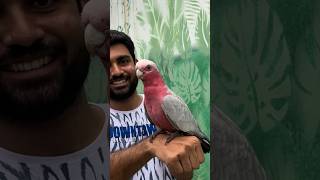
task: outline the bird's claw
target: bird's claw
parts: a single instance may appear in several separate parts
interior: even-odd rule
[[[162,130],[158,130],[153,134],[152,134],[149,140],[150,143],[153,143],[153,141],[157,135],[166,133],[166,132]]]
[[[181,136],[181,133],[178,131],[175,132],[170,134],[166,140],[165,145],[167,144],[171,141],[176,137]]]

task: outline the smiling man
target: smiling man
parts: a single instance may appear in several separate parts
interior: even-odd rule
[[[151,124],[146,115],[144,105],[144,96],[137,93],[136,89],[138,81],[136,74],[135,65],[137,61],[134,52],[134,45],[130,37],[124,33],[115,30],[111,30],[110,35],[110,76],[109,80],[110,84],[110,149],[111,153],[110,159],[110,176],[112,180],[135,179],[139,180],[141,179],[168,180],[172,179],[185,180],[190,180],[193,175],[193,170],[199,168],[200,164],[204,162],[204,155],[198,138],[194,136],[185,136],[177,137],[165,145],[168,135],[164,134],[160,134],[154,138],[151,144],[150,137],[156,130],[155,125]]]
[[[107,152],[105,115],[102,109],[87,102],[86,95],[83,88],[83,84],[87,76],[90,59],[85,47],[83,31],[80,14],[85,1],[69,0],[0,0],[0,142],[0,179],[107,179],[107,166],[106,156]]]

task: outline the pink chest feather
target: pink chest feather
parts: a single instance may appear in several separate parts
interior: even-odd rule
[[[165,115],[161,107],[162,98],[166,95],[167,95],[167,92],[160,92],[164,90],[161,90],[157,89],[157,90],[150,88],[152,89],[145,89],[145,101],[146,109],[148,114],[152,120],[151,120],[155,125],[163,130],[170,131],[170,132],[175,131],[175,129],[168,120]]]

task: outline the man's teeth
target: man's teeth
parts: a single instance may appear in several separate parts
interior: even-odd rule
[[[126,82],[126,80],[121,80],[117,81],[113,81],[113,84],[118,85],[116,84],[121,84]]]
[[[15,72],[29,71],[32,70],[37,69],[49,63],[50,61],[49,57],[43,57],[45,58],[38,59],[31,62],[26,62],[14,64],[11,67],[10,65],[10,70],[14,71]]]

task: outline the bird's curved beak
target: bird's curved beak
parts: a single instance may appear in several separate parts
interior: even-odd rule
[[[138,69],[136,71],[136,76],[140,79],[142,80],[143,78],[143,72]]]

